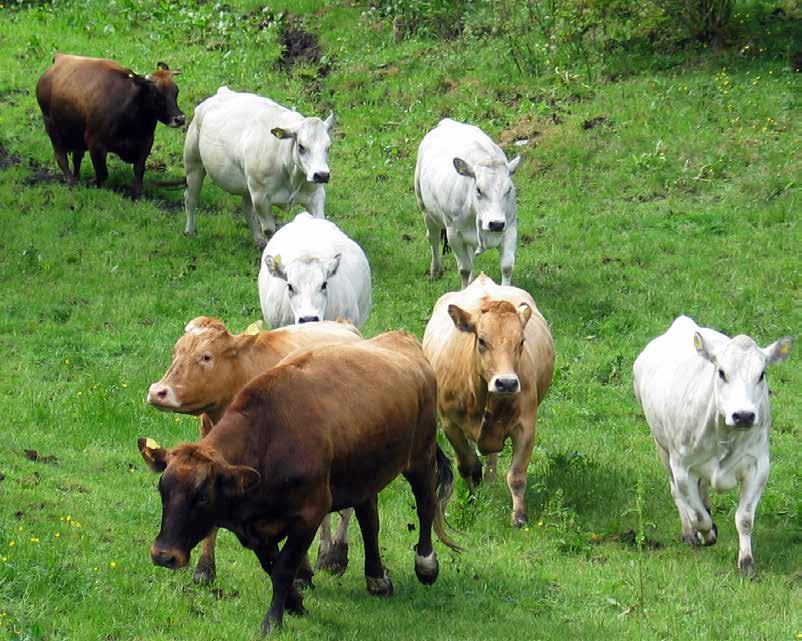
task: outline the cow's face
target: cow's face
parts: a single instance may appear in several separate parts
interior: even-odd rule
[[[478,313],[471,313],[453,304],[448,306],[448,312],[457,328],[461,331],[473,334],[475,357],[482,380],[486,381],[488,393],[501,396],[514,395],[521,392],[521,383],[517,372],[524,347],[525,336],[524,329],[532,314],[532,309],[527,303],[521,303],[517,309],[507,301],[492,301],[482,305]]]
[[[290,128],[274,128],[271,133],[281,139],[290,139],[293,143],[292,151],[294,164],[303,172],[308,182],[321,184],[330,182],[330,174],[328,156],[331,143],[330,133],[335,121],[334,113],[324,120],[314,117],[306,118],[297,126]]]
[[[312,258],[303,258],[293,261],[286,266],[282,264],[280,256],[265,256],[265,264],[271,275],[286,282],[287,299],[291,307],[295,323],[315,322],[325,320],[329,293],[328,289],[329,281],[337,271],[342,254],[337,254],[328,259]]]
[[[178,88],[174,79],[181,72],[170,70],[166,63],[159,62],[156,71],[144,77],[143,86],[146,92],[146,98],[149,108],[156,116],[159,121],[170,127],[182,127],[185,122],[185,116],[177,104]]]
[[[748,336],[740,335],[728,341],[726,345],[714,351],[698,331],[694,336],[694,344],[699,355],[713,363],[715,367],[714,394],[717,410],[727,426],[740,429],[748,429],[756,425],[768,425],[770,420],[769,393],[766,374],[768,365],[786,358],[790,352],[792,341],[791,337],[786,337],[762,349]]]
[[[472,179],[472,183],[469,188],[468,201],[476,217],[477,230],[490,233],[501,233],[505,231],[507,224],[507,214],[515,205],[515,189],[511,178],[519,166],[521,158],[519,156],[508,163],[499,162],[479,163],[475,165],[470,165],[462,159],[457,157],[453,159],[455,170],[462,176]]]
[[[219,517],[226,512],[224,507],[259,484],[260,474],[250,467],[230,465],[207,446],[196,444],[180,446],[172,450],[166,450],[150,439],[139,438],[138,445],[141,455],[152,471],[162,474],[158,486],[162,502],[162,519],[160,532],[151,548],[151,557],[154,564],[174,569],[185,567],[188,563],[192,548],[208,535]]]
[[[174,346],[172,364],[159,382],[150,385],[146,401],[158,409],[195,415],[224,408],[238,390],[236,377],[238,356],[243,350],[247,350],[257,338],[258,331],[248,332],[235,336],[231,335],[219,320],[207,317],[198,317],[186,325],[184,334]]]

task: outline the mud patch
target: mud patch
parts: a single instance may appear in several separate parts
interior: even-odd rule
[[[637,547],[637,534],[635,530],[629,530],[613,537],[612,539],[631,547]],[[654,551],[661,549],[665,546],[660,542],[645,536],[643,544],[644,549]]]
[[[610,125],[610,120],[605,116],[598,116],[584,121],[583,120],[582,127],[583,130],[591,130],[599,126]]]
[[[561,121],[555,113],[552,117],[546,118],[530,115],[526,115],[520,120],[501,132],[499,139],[501,146],[506,147],[518,147],[539,144],[544,139],[553,133]]]
[[[22,162],[22,158],[18,155],[14,154],[7,150],[4,146],[0,145],[0,170],[6,169],[6,168],[20,164]]]
[[[37,450],[31,449],[25,449],[24,454],[27,459],[31,461],[45,463],[52,463],[54,464],[58,462],[57,456],[51,455],[44,455],[40,454]]]
[[[303,29],[301,18],[288,14],[284,19],[280,34],[280,42],[282,46],[282,52],[278,61],[278,67],[287,70],[298,63],[319,64],[322,56],[322,50],[317,35]],[[324,66],[319,69],[325,76],[328,72],[328,68]]]

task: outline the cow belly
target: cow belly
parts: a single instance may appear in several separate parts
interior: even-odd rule
[[[206,141],[202,140],[199,147],[204,169],[212,181],[223,190],[231,194],[242,195],[248,192],[247,178],[240,164],[234,160],[223,146],[215,141]]]

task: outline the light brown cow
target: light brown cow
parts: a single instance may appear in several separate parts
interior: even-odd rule
[[[148,403],[161,410],[201,416],[201,436],[205,436],[220,419],[235,396],[249,381],[275,365],[286,356],[296,351],[316,348],[326,344],[362,341],[361,333],[350,323],[328,321],[289,326],[268,332],[252,328],[237,335],[230,334],[220,320],[208,317],[198,317],[187,323],[184,334],[175,344],[172,364],[160,381],[150,386],[147,397]],[[330,517],[326,517],[321,528],[318,568],[338,575],[346,570],[348,559],[347,531],[352,510],[342,512],[342,520],[333,541],[331,536]],[[215,529],[204,542],[194,577],[196,582],[209,583],[215,579]],[[307,564],[299,576],[299,583],[308,585],[311,580],[311,570]]]
[[[447,293],[438,300],[425,331],[423,348],[438,378],[438,406],[444,431],[458,458],[460,474],[474,487],[482,478],[482,466],[473,444],[478,445],[480,453],[489,455],[487,465],[488,477],[495,476],[498,452],[502,450],[507,436],[512,439],[513,455],[507,479],[513,502],[512,524],[519,527],[527,522],[525,499],[527,471],[536,436],[537,407],[551,384],[554,365],[553,341],[547,323],[526,291],[510,286],[499,286],[482,273],[470,286],[460,292]]]

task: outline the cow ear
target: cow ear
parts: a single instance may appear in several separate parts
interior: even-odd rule
[[[221,475],[225,490],[230,493],[236,495],[241,495],[248,492],[256,487],[261,480],[261,474],[255,469],[247,466],[235,465],[226,465]]]
[[[325,124],[327,130],[329,131],[332,129],[336,122],[335,113],[332,111],[328,117],[324,120],[324,126]]]
[[[325,267],[327,274],[327,278],[334,276],[337,271],[340,261],[341,257],[341,253],[339,253],[334,256],[327,262]]]
[[[456,305],[452,304],[448,306],[448,313],[457,329],[464,332],[473,333],[475,332],[475,325],[471,316],[468,312]]]
[[[454,157],[453,164],[457,173],[461,175],[466,177],[475,178],[475,174],[469,165],[462,159],[458,157]]]
[[[716,360],[715,355],[710,351],[710,347],[706,343],[700,332],[696,331],[693,338],[695,348],[699,356],[715,364]]]
[[[519,318],[523,327],[525,327],[531,317],[532,313],[532,309],[530,305],[524,302],[518,306],[516,311]]]
[[[511,161],[507,163],[507,167],[510,175],[514,175],[520,164],[522,159],[522,158],[519,154]]]
[[[153,472],[160,473],[166,468],[169,456],[169,452],[165,449],[161,447],[153,440],[149,438],[141,437],[138,440],[138,445],[141,455],[148,466]]]
[[[168,65],[164,62],[163,61],[159,61],[156,66],[157,66],[157,69],[168,71],[170,70]]]
[[[272,276],[287,281],[287,276],[282,264],[280,255],[273,256],[267,254],[264,258],[265,265]]]
[[[296,131],[286,128],[276,127],[271,130],[271,132],[275,137],[283,140],[288,139],[294,139],[296,136]]]
[[[786,360],[790,353],[793,343],[793,338],[790,336],[786,336],[773,343],[762,350],[767,360],[767,364],[771,364],[777,362]]]

